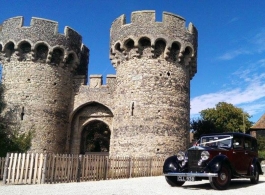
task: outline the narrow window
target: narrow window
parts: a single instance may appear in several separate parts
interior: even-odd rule
[[[21,119],[22,121],[25,113],[24,112],[24,107],[23,105],[21,112]]]
[[[134,114],[134,102],[132,102],[131,105],[131,116],[135,115]]]

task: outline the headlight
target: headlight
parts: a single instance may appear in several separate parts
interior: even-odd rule
[[[179,161],[183,161],[185,158],[185,153],[181,151],[179,153],[178,151],[177,158]]]
[[[208,159],[210,155],[208,151],[203,151],[201,154],[201,159],[203,160],[207,160]]]

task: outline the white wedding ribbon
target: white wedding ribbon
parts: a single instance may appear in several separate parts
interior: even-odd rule
[[[205,144],[218,142],[231,139],[234,137],[231,136],[229,137],[216,140],[214,140],[206,142],[201,143],[198,145],[205,145]]]

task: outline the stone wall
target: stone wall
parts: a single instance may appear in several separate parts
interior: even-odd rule
[[[35,138],[33,139],[31,151],[42,152],[43,150],[52,151],[64,152],[66,137],[66,133],[69,123],[68,119],[69,115],[69,103],[72,99],[71,92],[72,88],[71,81],[71,76],[69,72],[59,68],[55,72],[53,67],[47,66],[40,63],[28,62],[22,62],[16,63],[12,61],[8,63],[5,63],[3,67],[3,82],[6,89],[5,96],[5,100],[7,104],[7,107],[4,112],[4,116],[11,116],[10,120],[15,123],[15,127],[20,129],[20,131],[25,132],[30,130],[35,131]]]

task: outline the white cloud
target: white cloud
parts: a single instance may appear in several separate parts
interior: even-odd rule
[[[236,103],[232,101],[234,98],[236,96],[241,93],[240,90],[241,89],[233,89],[235,90],[227,91],[220,91],[215,93],[205,94],[191,99],[191,115],[196,114],[197,114],[202,110],[209,108],[214,108],[217,103],[221,102],[234,103],[232,104]]]
[[[240,106],[243,110],[247,112],[251,115],[254,115],[258,113],[264,113],[265,107],[265,102],[264,100],[262,101],[253,102],[252,104],[244,104]]]
[[[221,102],[225,102],[230,103],[236,106],[241,108],[245,111],[252,115],[256,114],[265,110],[265,75],[264,71],[260,71],[260,69],[254,69],[251,68],[247,69],[242,69],[242,71],[237,71],[232,78],[238,81],[236,85],[240,87],[233,88],[232,83],[229,88],[212,93],[202,95],[195,97],[191,99],[191,118],[197,117],[199,112],[202,110],[215,107],[217,103]],[[264,64],[265,60],[259,60],[255,65]],[[252,64],[249,66],[251,67],[254,65]]]
[[[255,50],[257,51],[255,52],[263,52],[265,49],[265,29],[263,29],[255,35],[251,40],[250,43],[254,44],[256,46]]]
[[[230,60],[240,55],[246,54],[250,54],[252,53],[248,51],[243,49],[239,49],[235,50],[227,52],[221,56],[218,57],[218,59],[223,60]]]
[[[228,24],[233,23],[239,20],[239,18],[237,17],[232,18],[229,22],[226,23]]]
[[[240,48],[235,48],[234,50],[230,50],[226,52],[217,58],[217,59],[222,60],[230,60],[235,58],[241,55],[248,55],[258,53],[265,51],[265,29],[261,29],[260,31],[255,34],[255,35],[248,38],[245,38],[246,41],[241,41]]]

